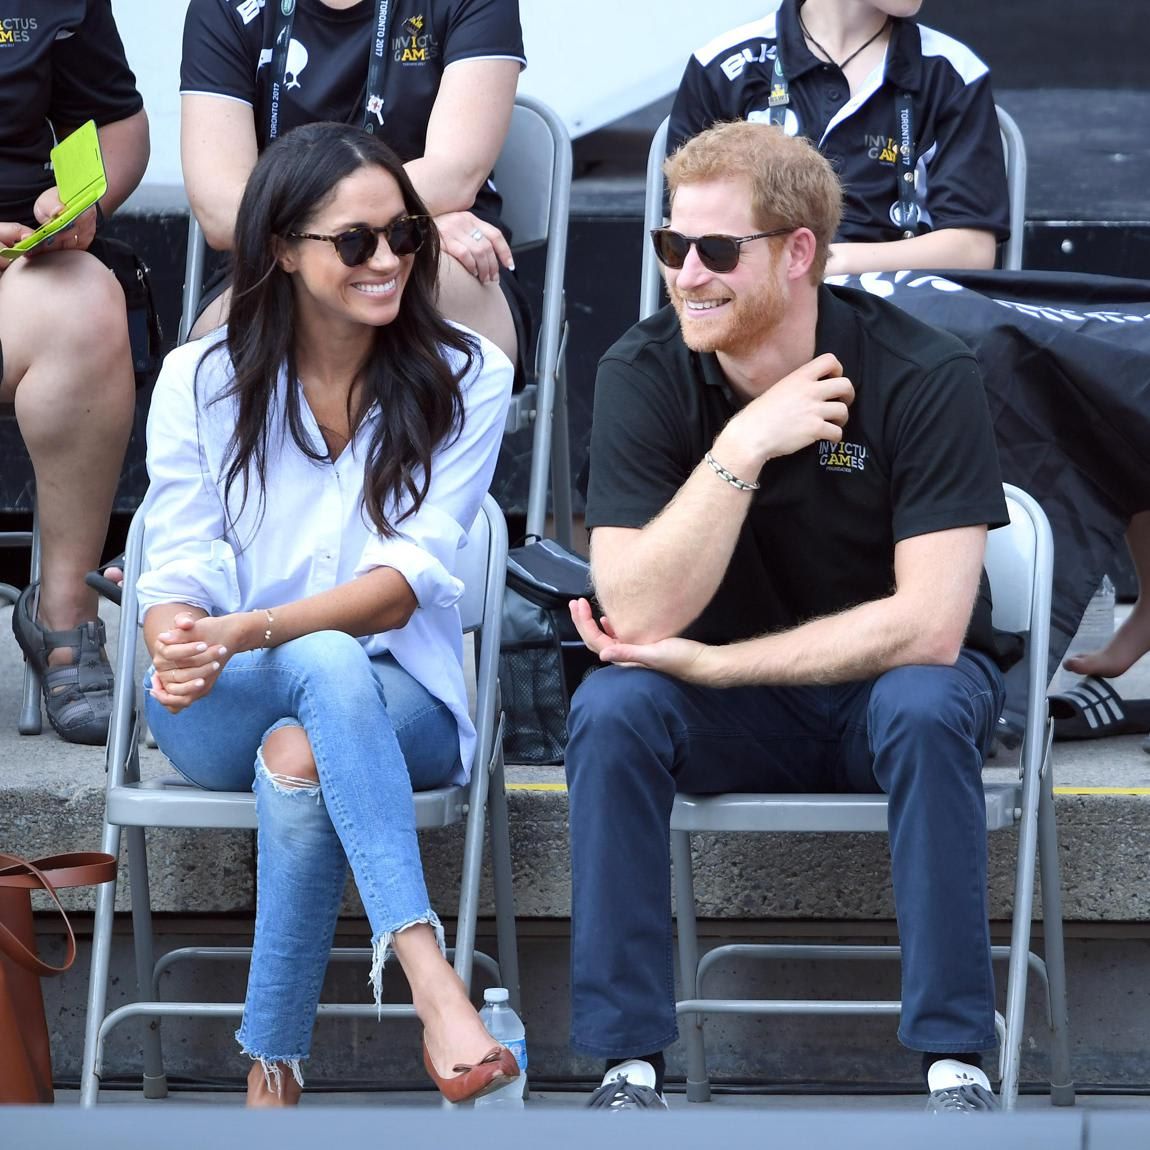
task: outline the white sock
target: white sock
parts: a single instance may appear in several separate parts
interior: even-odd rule
[[[934,1062],[929,1068],[927,1073],[928,1089],[932,1092],[976,1083],[989,1091],[991,1086],[983,1069],[955,1059],[942,1059]]]

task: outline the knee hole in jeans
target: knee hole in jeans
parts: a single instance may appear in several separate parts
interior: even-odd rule
[[[313,790],[319,786],[319,777],[307,732],[301,726],[285,725],[275,729],[265,738],[261,751],[264,766],[272,782],[286,789]]]

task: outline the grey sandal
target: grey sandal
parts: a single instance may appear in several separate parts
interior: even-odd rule
[[[113,673],[103,649],[106,639],[103,620],[97,619],[67,631],[46,631],[37,620],[39,584],[32,584],[23,591],[13,609],[12,622],[14,635],[26,658],[40,675],[46,712],[53,728],[65,741],[89,745],[105,745],[112,706]],[[49,665],[48,652],[64,647],[72,648],[72,664]]]

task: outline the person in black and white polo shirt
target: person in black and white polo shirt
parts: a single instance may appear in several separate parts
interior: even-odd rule
[[[997,243],[1010,235],[1003,155],[987,65],[959,41],[914,21],[922,0],[772,0],[761,18],[717,36],[689,59],[671,113],[668,152],[716,121],[736,119],[776,122],[790,135],[805,134],[830,159],[844,186],[844,217],[828,261],[827,275],[914,268],[993,267]]]
[[[500,222],[501,200],[489,177],[509,126],[519,72],[525,64],[517,0],[297,0],[289,17],[280,4],[251,0],[191,0],[186,17],[181,68],[183,173],[190,201],[211,248],[229,251],[239,199],[258,154],[274,138],[301,124],[323,120],[364,124],[396,152],[434,217],[441,237],[440,304],[445,315],[487,336],[515,362],[530,338],[529,308],[513,273],[513,258]],[[223,321],[226,300],[202,315],[197,334]],[[274,53],[277,35],[285,45],[280,58]]]

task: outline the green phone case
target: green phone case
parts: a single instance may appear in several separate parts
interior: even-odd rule
[[[0,257],[11,260],[25,254],[65,228],[103,196],[108,188],[95,122],[89,120],[50,150],[53,169],[64,210],[26,237],[10,248],[0,248]]]

